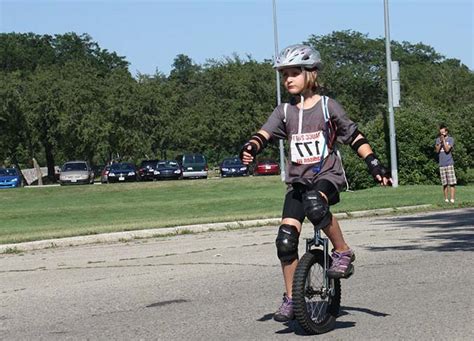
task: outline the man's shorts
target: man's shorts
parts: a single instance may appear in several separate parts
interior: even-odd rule
[[[440,167],[440,173],[441,181],[443,186],[452,185],[456,185],[457,183],[453,164],[448,166],[444,167]]]

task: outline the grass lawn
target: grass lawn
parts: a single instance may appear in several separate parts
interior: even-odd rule
[[[286,189],[279,176],[259,177],[158,182],[146,182],[119,184],[10,189],[0,191],[0,200],[2,211],[0,226],[0,244],[100,233],[216,222],[276,217],[280,217],[284,194]],[[454,207],[443,203],[441,186],[405,186],[397,188],[384,188],[376,187],[366,190],[342,193],[341,202],[332,208],[332,212],[344,212],[380,208],[426,204],[432,204],[441,208]],[[474,186],[458,186],[456,207],[463,206],[474,206]]]

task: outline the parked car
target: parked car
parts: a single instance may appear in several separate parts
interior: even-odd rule
[[[156,180],[175,179],[181,179],[182,177],[182,170],[180,166],[177,161],[173,160],[162,160],[158,161],[154,172],[154,176]]]
[[[59,178],[59,182],[61,185],[74,184],[94,184],[94,172],[86,161],[69,161],[64,164],[61,168]]]
[[[279,165],[276,161],[269,159],[262,159],[264,160],[259,160],[256,164],[254,168],[253,174],[256,175],[276,175],[280,174],[280,169]]]
[[[22,185],[22,178],[19,172],[16,168],[0,168],[0,188],[10,188],[21,187]]]
[[[155,178],[155,171],[158,161],[159,160],[143,160],[140,165],[138,171],[139,176],[140,180],[154,180]]]
[[[248,166],[244,165],[240,159],[241,158],[236,157],[232,158],[228,158],[224,159],[220,165],[220,177],[239,176],[247,176],[249,173]]]
[[[107,178],[108,183],[115,182],[129,182],[138,180],[138,173],[134,164],[130,163],[123,162],[121,163],[115,163],[111,165],[109,171],[108,176],[107,174],[108,180]]]
[[[108,176],[110,169],[110,165],[108,165],[104,167],[101,172],[101,183],[103,183],[103,184],[108,182]]]
[[[189,154],[179,155],[176,159],[180,165],[182,169],[183,174],[183,178],[208,178],[208,167],[207,162],[205,156],[201,154],[196,153],[194,154]]]

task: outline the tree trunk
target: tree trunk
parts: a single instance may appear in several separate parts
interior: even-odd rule
[[[46,160],[48,171],[48,178],[51,182],[55,183],[56,182],[55,173],[55,165],[54,156],[52,150],[52,146],[49,142],[45,142],[44,144]]]

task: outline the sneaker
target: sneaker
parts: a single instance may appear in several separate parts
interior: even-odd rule
[[[347,278],[351,276],[354,271],[354,267],[351,263],[355,260],[355,253],[350,249],[343,252],[338,252],[333,250],[332,256],[332,264],[327,273],[329,278]]]
[[[446,201],[444,202],[449,203],[449,200],[447,199],[444,200]]]
[[[286,322],[290,320],[294,319],[293,305],[293,301],[285,294],[283,296],[283,302],[277,311],[274,315],[274,320],[278,322]]]
[[[453,203],[456,201],[454,199],[450,199],[450,202]]]

